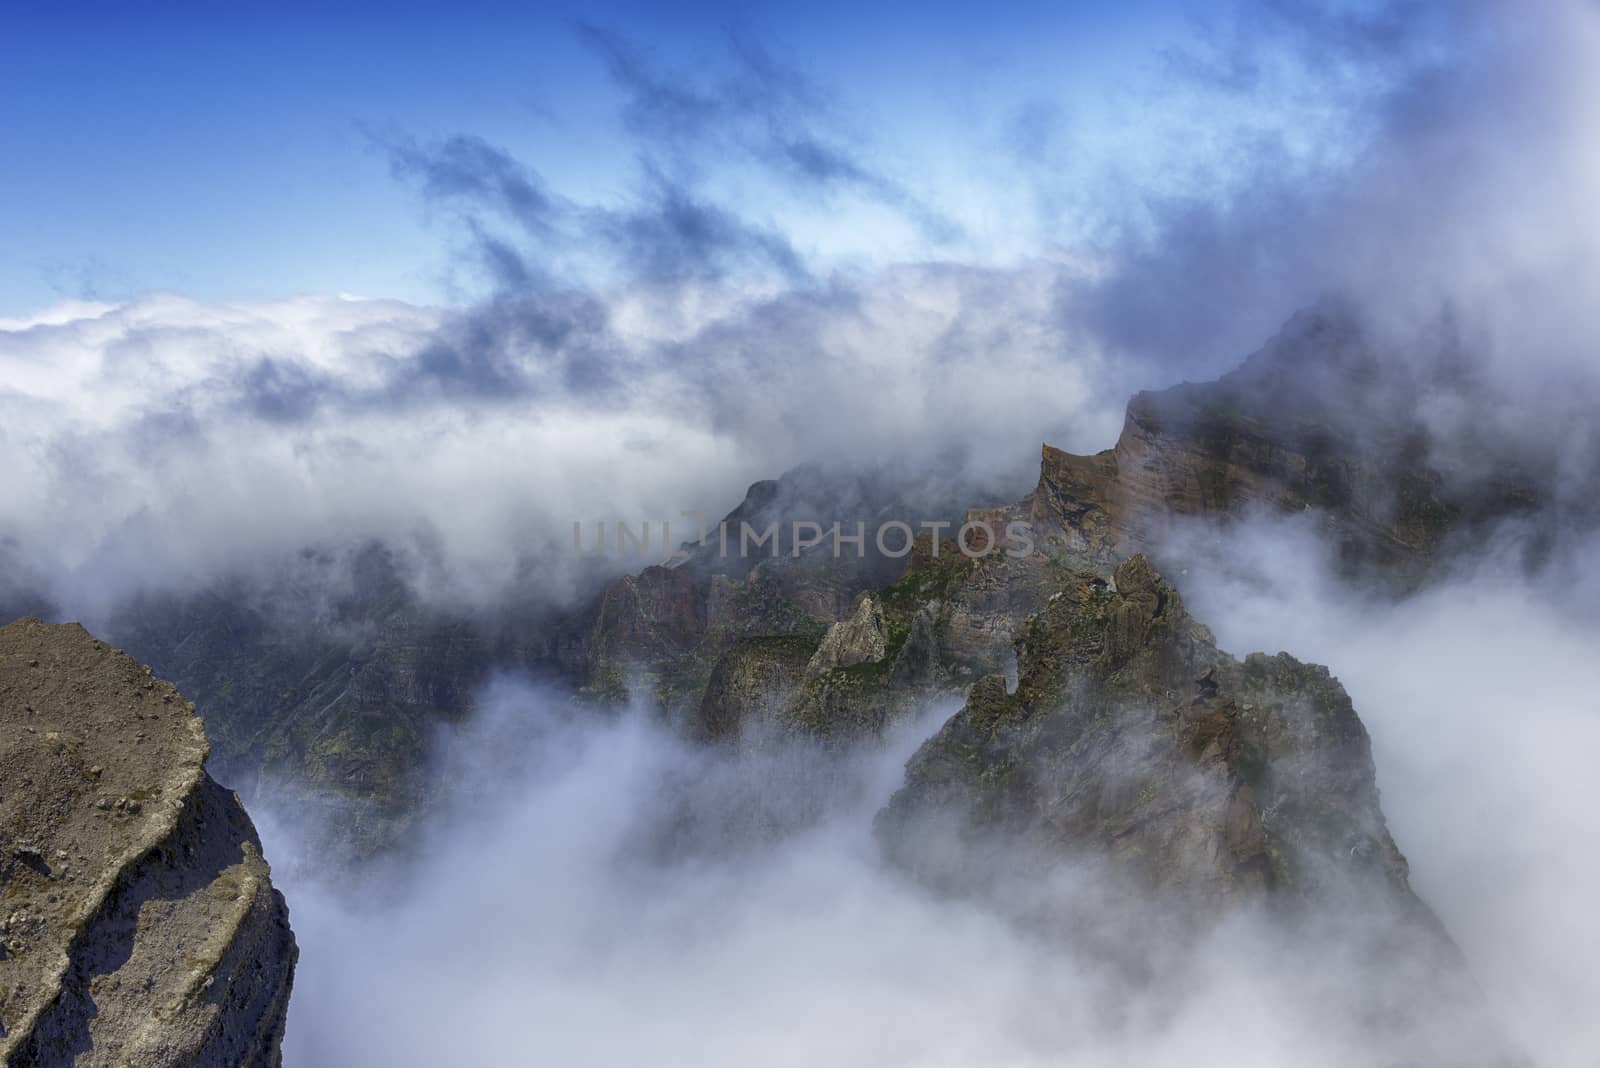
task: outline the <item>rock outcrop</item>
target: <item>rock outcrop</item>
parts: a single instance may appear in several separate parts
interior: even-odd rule
[[[694,542],[684,543],[679,558],[612,581],[592,606],[576,616],[581,654],[573,664],[588,691],[603,699],[652,698],[667,708],[692,709],[700,703],[720,658],[729,653],[744,659],[749,651],[738,646],[745,638],[821,639],[831,624],[849,618],[856,609],[859,595],[893,581],[903,563],[878,551],[872,535],[878,523],[927,510],[956,512],[951,504],[914,504],[881,479],[802,467],[778,479],[752,484],[740,505]],[[860,551],[832,552],[832,542],[822,536],[838,524],[842,533],[867,530]],[[818,542],[809,545],[795,538],[797,523],[803,539],[814,534]]]
[[[27,618],[0,628],[0,1060],[10,1068],[220,1066],[276,1067],[297,954],[282,895],[273,889],[255,830],[236,797],[213,781],[205,770],[208,745],[201,721],[175,688],[73,624],[51,625]]]
[[[1433,913],[1412,891],[1405,859],[1388,831],[1380,805],[1369,738],[1345,691],[1326,669],[1281,653],[1236,659],[1222,651],[1143,556],[1133,556],[1106,579],[1088,570],[1071,575],[1020,631],[1016,687],[994,674],[972,685],[965,704],[910,760],[903,785],[876,819],[886,856],[922,881],[946,892],[985,898],[1010,915],[1153,983],[1178,949],[1242,915],[1261,917],[1277,931],[1282,957],[1341,976],[1320,995],[1319,1011],[1409,1064],[1515,1065],[1459,952]],[[1061,870],[1071,874],[1065,887],[1051,880]]]
[[[1112,449],[1082,457],[1044,447],[1039,485],[1028,501],[1031,520],[1070,534],[1078,549],[1109,561],[1156,549],[1177,517],[1313,514],[1329,541],[1338,547],[1342,568],[1402,589],[1425,582],[1454,540],[1470,540],[1512,517],[1538,524],[1554,518],[1553,495],[1536,462],[1518,454],[1516,445],[1487,435],[1477,443],[1486,455],[1471,455],[1458,434],[1446,439],[1432,432],[1427,397],[1460,389],[1466,376],[1446,360],[1429,379],[1427,363],[1384,355],[1349,313],[1326,307],[1301,312],[1242,366],[1216,380],[1137,394],[1129,403],[1122,433]]]
[[[1373,879],[1390,895],[1410,900],[1404,861],[1389,836],[1379,806],[1368,737],[1346,694],[1325,668],[1301,663],[1286,654],[1235,659],[1218,650],[1208,630],[1188,615],[1178,593],[1138,555],[1121,565],[1109,582],[1087,571],[1070,576],[1022,630],[1016,690],[997,674],[973,685],[965,705],[916,755],[882,819],[886,842],[913,867],[921,867],[911,830],[922,813],[961,817],[960,838],[992,842],[1000,835],[1024,839],[1054,855],[1104,847],[1137,884],[1153,894],[1179,888],[1188,902],[1208,913],[1267,891],[1293,898],[1315,898],[1323,881],[1347,875]],[[943,883],[961,874],[927,872]]]

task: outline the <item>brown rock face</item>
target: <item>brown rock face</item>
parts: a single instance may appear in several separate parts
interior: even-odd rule
[[[1012,693],[1001,676],[988,676],[971,689],[967,704],[910,763],[906,787],[890,802],[885,827],[910,826],[919,810],[963,814],[964,831],[981,840],[1002,831],[1059,855],[1105,846],[1129,879],[1154,894],[1178,887],[1193,906],[1210,913],[1262,892],[1315,897],[1320,879],[1358,872],[1376,879],[1387,894],[1409,899],[1405,864],[1387,831],[1378,801],[1368,737],[1343,690],[1325,669],[1283,655],[1236,660],[1217,649],[1208,630],[1186,614],[1180,596],[1140,556],[1119,567],[1110,583],[1086,571],[1068,579],[1021,632],[1018,685]],[[888,836],[896,850],[911,844],[902,834]]]
[[[1039,484],[1027,503],[1029,516],[1065,548],[1111,565],[1135,552],[1151,552],[1175,517],[1312,514],[1341,551],[1342,563],[1351,571],[1373,572],[1406,587],[1424,580],[1452,538],[1468,538],[1507,518],[1549,518],[1550,494],[1509,443],[1485,445],[1490,455],[1473,457],[1460,440],[1436,440],[1421,409],[1429,387],[1459,385],[1459,372],[1429,383],[1405,360],[1385,359],[1358,325],[1335,310],[1304,311],[1239,368],[1215,381],[1138,394],[1128,406],[1124,429],[1113,448],[1089,457],[1044,447]]]
[[[0,1055],[9,1066],[276,1066],[297,953],[283,898],[272,887],[257,835],[238,800],[205,774],[207,743],[200,719],[172,686],[75,625],[50,626],[27,618],[0,629]]]
[[[859,595],[892,580],[903,564],[876,551],[872,532],[879,521],[915,514],[880,480],[802,467],[776,480],[752,484],[744,501],[699,541],[685,543],[678,558],[611,582],[593,605],[572,622],[577,670],[590,693],[606,698],[646,698],[694,717],[724,656],[747,665],[762,650],[741,644],[747,639],[786,638],[815,645],[831,625],[854,614]],[[829,533],[836,523],[847,537],[860,526],[866,532],[859,550],[849,545],[835,556]],[[814,524],[801,538],[817,536],[815,545],[796,540],[796,524]],[[731,663],[723,681],[744,668]]]
[[[696,736],[709,741],[736,740],[747,733],[753,737],[771,731],[782,731],[784,724],[783,712],[802,690],[806,668],[816,649],[815,639],[779,636],[740,639],[721,657],[711,675],[693,720]]]
[[[854,614],[849,619],[833,624],[827,631],[807,667],[806,680],[811,681],[828,673],[862,664],[883,662],[887,652],[888,636],[880,603],[876,597],[869,594],[861,599]]]

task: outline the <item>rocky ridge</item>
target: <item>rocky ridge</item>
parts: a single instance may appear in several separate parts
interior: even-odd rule
[[[1037,483],[1019,502],[975,509],[965,517],[1031,523],[1042,551],[1021,561],[993,557],[974,563],[924,537],[910,561],[869,553],[836,561],[826,552],[726,557],[713,545],[688,547],[687,556],[608,581],[588,603],[565,613],[526,610],[515,595],[501,611],[476,613],[429,604],[414,592],[404,560],[378,544],[339,554],[308,554],[306,583],[317,589],[316,610],[280,609],[250,583],[123,605],[104,632],[178,684],[208,709],[216,773],[250,800],[268,783],[298,805],[335,804],[358,852],[377,852],[395,843],[428,800],[425,770],[434,729],[470,716],[477,688],[495,672],[507,670],[579,686],[593,702],[652,702],[702,736],[732,738],[747,718],[833,736],[882,726],[918,691],[958,694],[984,674],[1012,671],[1017,631],[1072,569],[1109,573],[1135,552],[1161,561],[1164,534],[1176,517],[1225,524],[1255,514],[1308,517],[1338,546],[1346,569],[1401,592],[1429,580],[1457,543],[1475,543],[1508,517],[1530,523],[1529,545],[1538,547],[1538,518],[1550,514],[1548,489],[1522,465],[1494,452],[1493,462],[1469,462],[1433,441],[1419,407],[1421,387],[1338,308],[1302,312],[1237,370],[1217,380],[1134,397],[1115,447],[1086,457],[1044,446]],[[872,527],[884,519],[962,517],[961,501],[907,502],[895,479],[831,475],[805,468],[754,486],[727,519],[732,530],[811,519]],[[850,619],[870,591],[882,607],[884,654],[822,672],[806,670],[831,626]],[[0,583],[0,611],[40,611],[23,575]]]
[[[654,687],[664,705],[678,705],[703,734],[736,735],[741,701],[762,706],[761,719],[824,735],[880,726],[929,693],[958,693],[986,674],[1015,672],[1015,643],[1023,626],[1063,584],[1082,572],[1106,579],[1129,557],[1142,553],[1159,565],[1175,522],[1203,523],[1213,532],[1250,517],[1310,517],[1337,549],[1341,568],[1399,593],[1428,581],[1459,543],[1478,543],[1499,523],[1547,515],[1540,483],[1512,464],[1468,469],[1448,450],[1430,440],[1418,412],[1418,384],[1399,380],[1361,330],[1335,313],[1304,312],[1242,366],[1219,380],[1134,396],[1116,445],[1098,454],[1073,455],[1044,444],[1036,486],[1013,505],[969,509],[959,520],[983,525],[968,548],[990,552],[973,560],[952,541],[922,536],[896,579],[876,588],[854,573],[854,597],[872,594],[883,649],[851,664],[800,670],[862,607],[857,600],[831,611],[724,615],[719,626],[737,636],[721,644],[678,640],[674,615],[640,608],[654,635],[653,646],[635,646],[634,678],[652,679],[666,661],[649,650],[674,647],[673,672],[702,686]],[[763,563],[742,580],[726,583],[719,604],[737,606],[745,586],[762,578]],[[609,641],[608,620],[599,618],[588,649]],[[666,569],[655,569],[627,582],[668,581]],[[1008,536],[1012,523],[1028,529],[1026,543]],[[764,679],[758,695],[741,680]]]

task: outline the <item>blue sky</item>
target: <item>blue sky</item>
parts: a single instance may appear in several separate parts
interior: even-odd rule
[[[550,186],[587,203],[612,203],[629,198],[639,175],[641,146],[622,121],[622,92],[578,28],[582,22],[619,36],[668,76],[705,76],[729,62],[730,39],[752,39],[826,95],[828,115],[846,141],[924,199],[963,221],[969,259],[987,244],[999,255],[1017,252],[1016,230],[1003,168],[988,167],[997,141],[1066,115],[1083,125],[1115,94],[1149,80],[1162,48],[1183,33],[1192,6],[1173,2],[966,5],[921,3],[788,5],[769,9],[708,3],[680,5],[354,4],[333,13],[292,4],[32,4],[7,0],[0,13],[0,315],[27,313],[67,298],[121,299],[147,289],[173,290],[203,299],[263,298],[303,292],[353,292],[425,302],[461,302],[479,283],[460,269],[460,229],[394,175],[384,143],[408,138],[424,144],[461,134],[482,138],[535,168]],[[788,204],[736,171],[703,178],[748,218],[805,224],[820,216],[811,200]],[[902,231],[866,245],[865,256],[949,254]],[[829,251],[825,233],[812,250]]]
[[[493,589],[526,539],[567,536],[528,517],[670,514],[691,501],[722,515],[745,485],[806,462],[905,461],[1013,492],[1034,476],[1039,441],[1091,452],[1114,442],[1130,392],[1225,373],[1306,308],[1351,308],[1419,353],[1446,337],[1487,353],[1515,389],[1536,357],[1556,382],[1591,374],[1600,177],[1600,8],[1591,0],[1416,0],[1163,0],[1118,4],[481,7],[222,5],[0,3],[0,445],[28,461],[1,472],[15,538],[94,585],[106,575],[187,574],[273,550],[415,531],[446,546],[453,582]],[[192,487],[218,525],[196,532],[173,487]],[[1563,384],[1537,402],[1547,408],[1593,397]],[[54,309],[78,297],[116,303]]]

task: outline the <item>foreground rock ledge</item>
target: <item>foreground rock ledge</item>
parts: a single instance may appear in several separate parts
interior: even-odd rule
[[[9,1066],[277,1066],[297,952],[283,897],[272,888],[256,831],[236,797],[212,780],[203,767],[209,749],[201,721],[171,685],[75,624],[51,625],[27,618],[0,628],[0,1061]]]

